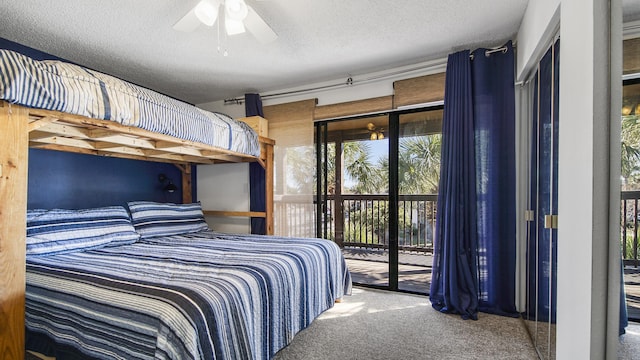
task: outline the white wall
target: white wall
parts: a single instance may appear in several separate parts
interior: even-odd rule
[[[215,165],[199,165],[197,169],[197,198],[202,204],[203,210],[244,211],[249,211],[250,207],[249,198],[249,168],[247,164],[219,164]],[[250,233],[250,222],[249,218],[241,217],[215,217],[207,216],[206,220],[210,227],[217,231],[235,233]]]
[[[580,0],[580,6],[575,6],[575,1],[562,1],[560,67],[559,164],[558,210],[559,214],[558,243],[558,269],[557,350],[559,359],[571,356],[581,359],[590,359],[592,354],[591,332],[593,328],[592,307],[600,305],[593,303],[592,291],[600,289],[592,289],[592,277],[594,257],[592,245],[594,238],[593,208],[594,202],[594,145],[594,73],[593,0]]]
[[[517,77],[520,80],[525,80],[524,78],[530,71],[548,48],[553,37],[558,30],[560,22],[560,0],[535,0],[529,2],[525,14],[518,32],[516,57]]]

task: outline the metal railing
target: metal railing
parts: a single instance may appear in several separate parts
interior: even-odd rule
[[[336,222],[336,242],[341,241],[338,231],[342,225],[342,242],[343,246],[374,248],[387,248],[389,243],[389,206],[388,195],[342,195],[341,198],[344,210],[343,223]],[[399,195],[398,212],[398,248],[402,250],[428,252],[433,250],[433,236],[435,228],[437,201],[437,195]]]
[[[328,237],[344,246],[371,248],[387,248],[389,236],[388,231],[388,195],[341,195],[342,209],[335,208],[335,196],[330,195],[327,202],[328,222],[321,226],[326,226]],[[399,232],[398,243],[400,249],[415,251],[432,251],[437,205],[437,195],[399,195]],[[315,237],[315,221],[316,205],[311,202],[312,196],[294,196],[278,197],[275,202],[275,226],[277,234],[298,237]],[[621,247],[625,266],[640,267],[640,191],[621,191]]]
[[[333,194],[327,197],[327,222],[322,224],[326,237],[333,240],[342,246],[369,248],[388,248],[389,242],[389,203],[387,195],[340,195],[337,200]],[[433,248],[433,236],[435,228],[437,201],[437,195],[400,195],[398,207],[398,245],[400,250],[410,251],[431,252]],[[283,196],[274,201],[275,234],[287,236],[315,236],[315,218],[316,206],[310,202],[309,197]],[[336,200],[341,203],[343,207],[336,207]]]
[[[639,226],[640,222],[640,191],[621,191],[621,246],[623,259],[625,266],[640,266],[640,261],[639,254],[640,250],[639,241],[640,230]]]

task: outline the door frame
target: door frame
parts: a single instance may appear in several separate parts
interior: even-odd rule
[[[328,135],[328,124],[332,122],[360,119],[388,115],[389,161],[389,192],[388,196],[389,206],[389,257],[388,268],[389,276],[387,285],[381,285],[361,283],[353,283],[359,286],[414,294],[425,295],[424,293],[399,289],[399,262],[398,253],[399,249],[398,238],[398,232],[399,178],[398,174],[399,154],[400,124],[399,120],[401,115],[422,112],[440,110],[444,109],[443,100],[427,104],[421,104],[408,108],[362,114],[318,120],[314,122],[314,126],[316,153],[316,192],[314,200],[316,204],[316,237],[321,238],[327,233],[328,215],[326,211],[328,200],[327,190],[328,186],[327,166],[323,166],[323,160],[328,157],[326,142]]]

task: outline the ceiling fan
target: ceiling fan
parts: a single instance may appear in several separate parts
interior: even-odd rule
[[[201,24],[208,26],[213,26],[216,20],[223,22],[219,26],[223,25],[228,36],[243,33],[247,30],[262,43],[268,43],[274,41],[278,36],[271,28],[255,11],[251,6],[247,5],[244,0],[202,0],[173,25],[173,28],[178,31],[189,32],[193,31]]]

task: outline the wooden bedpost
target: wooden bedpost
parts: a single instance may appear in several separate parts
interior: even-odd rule
[[[274,144],[265,144],[266,148],[265,171],[265,199],[266,205],[265,209],[266,235],[274,235],[274,222],[273,218],[274,204]]]
[[[0,275],[0,333],[0,353],[3,359],[24,359],[25,335],[25,325],[24,320],[25,308],[26,214],[27,199],[28,141],[28,121],[27,114],[22,107],[14,106],[4,102],[0,102]]]
[[[181,172],[182,176],[182,194],[183,198],[182,200],[185,204],[193,202],[192,181],[192,171],[191,164],[188,163],[184,164],[175,164],[175,166],[179,168]]]

